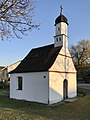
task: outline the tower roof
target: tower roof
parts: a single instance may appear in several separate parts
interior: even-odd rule
[[[68,21],[66,17],[65,16],[61,14],[61,15],[58,16],[55,21],[55,27],[58,23],[65,22],[68,26]]]
[[[65,22],[68,26],[68,21],[66,17],[62,14],[62,9],[63,9],[61,5],[60,7],[60,15],[56,18],[55,23],[55,27],[56,25],[57,24],[63,22]]]

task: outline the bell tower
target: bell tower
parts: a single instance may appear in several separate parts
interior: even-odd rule
[[[54,43],[54,47],[60,47],[60,46],[64,47],[65,50],[67,46],[68,48],[68,32],[67,34],[68,30],[68,21],[66,17],[62,14],[62,10],[63,10],[62,6],[60,6],[60,15],[56,18],[55,23],[55,30]]]

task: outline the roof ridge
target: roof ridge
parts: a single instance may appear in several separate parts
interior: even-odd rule
[[[46,45],[34,48],[32,50],[36,49],[40,49],[45,47],[54,46],[54,44],[49,44],[47,45]]]

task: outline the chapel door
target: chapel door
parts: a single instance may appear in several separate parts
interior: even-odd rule
[[[65,79],[63,83],[63,99],[69,98],[68,97],[68,81]]]

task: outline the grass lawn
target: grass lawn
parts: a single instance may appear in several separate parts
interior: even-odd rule
[[[82,96],[82,92],[83,93],[86,95],[83,97],[78,98],[80,99],[71,103],[66,103],[61,105],[55,106],[48,106],[40,104],[33,103],[29,102],[22,101],[10,99],[6,93],[4,91],[2,95],[2,92],[0,92],[0,120],[90,120],[90,91],[82,89],[79,90],[79,95]]]

